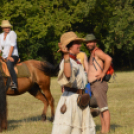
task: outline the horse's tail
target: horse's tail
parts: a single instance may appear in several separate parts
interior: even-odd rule
[[[59,64],[58,64],[55,66],[46,61],[42,61],[44,62],[41,62],[40,66],[37,68],[42,71],[47,75],[52,77],[53,76],[57,76],[59,71]]]
[[[2,129],[7,129],[7,110],[6,95],[6,87],[4,83],[4,79],[2,75],[2,71],[0,69],[0,131],[2,131]]]

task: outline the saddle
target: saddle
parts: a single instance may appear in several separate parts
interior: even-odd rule
[[[15,72],[18,78],[19,77],[30,77],[30,73],[25,63],[17,63],[14,67]],[[4,62],[1,58],[0,61],[0,69],[2,72],[3,76],[8,77],[10,77],[10,73],[8,69],[7,64],[5,62],[5,60]]]

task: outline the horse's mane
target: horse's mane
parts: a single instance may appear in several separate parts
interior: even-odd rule
[[[46,75],[51,76],[57,76],[59,69],[59,64],[58,64],[55,66],[46,61],[42,61],[38,67],[39,70],[43,71]]]

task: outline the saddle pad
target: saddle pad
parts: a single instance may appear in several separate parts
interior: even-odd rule
[[[17,77],[30,77],[30,73],[25,63],[20,64],[22,65],[18,65],[16,66],[18,71]]]
[[[19,64],[14,67],[16,74],[18,78],[21,77],[30,77],[30,73],[25,63],[21,63]],[[0,62],[0,70],[2,74],[2,76],[6,77],[10,77],[10,73],[9,72],[7,66],[5,62]]]

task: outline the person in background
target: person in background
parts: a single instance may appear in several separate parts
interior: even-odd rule
[[[78,89],[83,90],[87,82],[87,78],[85,74],[84,70],[80,62],[76,59],[76,55],[80,52],[81,43],[83,39],[77,37],[77,35],[73,32],[66,32],[61,36],[59,45],[60,51],[62,51],[64,55],[62,60],[60,64],[60,70],[58,76],[58,83],[62,86],[64,86],[64,91],[58,103],[56,111],[54,123],[53,122],[52,134],[95,134],[95,124],[91,115],[89,106],[88,105],[85,109],[81,109],[77,104],[77,99],[79,94],[77,94]],[[64,109],[61,108],[65,107],[64,108]]]
[[[96,37],[92,34],[88,34],[85,38],[86,46],[91,53],[90,59],[89,60],[88,77],[88,81],[90,82],[91,90],[93,94],[96,99],[98,105],[100,109],[101,114],[100,115],[102,130],[101,128],[101,133],[108,133],[110,130],[110,113],[108,109],[107,98],[108,85],[106,81],[103,80],[103,79],[106,74],[106,73],[110,66],[112,59],[110,56],[105,53],[100,49],[97,46],[97,41]],[[100,69],[102,68],[103,70]]]
[[[87,56],[85,52],[80,51],[77,55],[77,59],[79,60],[83,67],[86,73],[88,73],[88,60]]]
[[[18,50],[17,45],[17,37],[16,33],[12,30],[11,29],[12,26],[8,20],[3,20],[1,24],[1,27],[3,31],[4,32],[0,34],[0,54],[2,51],[2,57],[6,60],[7,66],[9,70],[12,80],[11,84],[11,88],[14,90],[17,89],[17,77],[14,69],[14,65],[18,62],[19,58]]]

